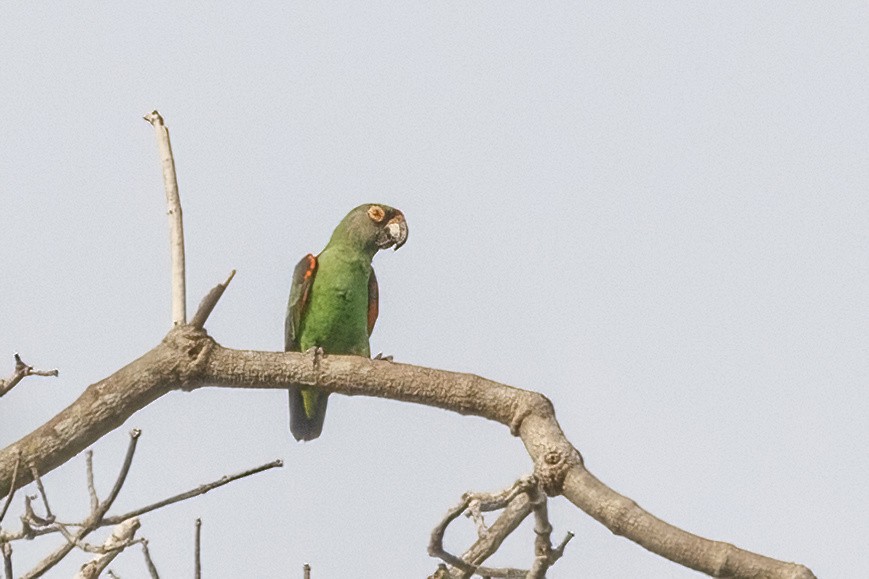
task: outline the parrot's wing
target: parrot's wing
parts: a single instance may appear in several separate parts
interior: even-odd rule
[[[373,268],[371,268],[368,283],[368,306],[367,325],[368,335],[370,336],[376,323],[379,311],[379,289],[375,273]]]
[[[309,302],[310,294],[317,268],[317,258],[309,253],[298,263],[294,270],[285,323],[285,351],[300,351],[299,337],[301,320],[305,310]]]

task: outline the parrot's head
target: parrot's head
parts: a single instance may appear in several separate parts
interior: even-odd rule
[[[404,214],[399,210],[382,204],[370,203],[355,207],[340,223],[333,234],[332,241],[340,240],[348,240],[363,247],[368,250],[374,252],[392,247],[396,250],[406,242],[408,234],[408,229]]]

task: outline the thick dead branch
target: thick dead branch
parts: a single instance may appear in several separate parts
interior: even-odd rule
[[[222,347],[201,330],[186,325],[172,329],[158,346],[117,372],[89,387],[77,401],[21,440],[0,451],[0,492],[31,482],[27,472],[22,472],[13,486],[11,477],[18,454],[45,474],[60,465],[118,426],[140,409],[171,390],[210,386],[284,389],[291,385],[317,387],[336,394],[372,396],[417,403],[493,420],[511,428],[521,438],[535,466],[535,475],[548,495],[562,495],[611,530],[672,561],[715,577],[762,577],[800,579],[815,577],[808,568],[758,555],[725,543],[699,537],[662,521],[600,482],[585,468],[579,452],[568,442],[555,417],[551,402],[539,393],[522,390],[472,375],[351,356],[324,356],[315,367],[304,353],[235,350]]]
[[[184,240],[182,211],[174,160],[168,130],[161,115],[155,110],[144,117],[154,128],[160,156],[167,204],[167,213],[169,218],[170,234],[170,243],[172,270],[172,319],[173,325],[181,325],[186,323],[186,286]]]
[[[15,352],[14,356],[15,362],[15,367],[12,375],[7,380],[0,380],[0,398],[13,389],[22,379],[28,376],[48,376],[57,377],[59,373],[58,369],[48,370],[37,370],[23,362],[19,354]]]

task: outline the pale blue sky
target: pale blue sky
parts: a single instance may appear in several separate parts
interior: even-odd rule
[[[344,213],[361,202],[382,201],[405,211],[411,231],[406,247],[374,259],[381,286],[381,316],[371,344],[405,362],[475,373],[549,395],[565,431],[598,477],[663,519],[692,532],[811,567],[819,577],[867,577],[868,566],[869,298],[869,9],[865,2],[611,2],[594,4],[493,2],[385,3],[28,3],[13,1],[0,7],[0,97],[6,110],[0,149],[0,375],[11,370],[14,350],[34,365],[61,368],[60,379],[29,379],[0,401],[0,445],[12,442],[74,400],[85,387],[150,349],[168,329],[170,314],[165,206],[153,132],[140,116],[157,107],[172,130],[186,225],[190,308],[234,267],[239,273],[209,322],[210,333],[225,346],[279,350],[291,270],[302,254],[319,251]],[[112,483],[131,427],[145,431],[119,509],[139,505],[280,456],[287,466],[142,519],[156,564],[165,577],[191,577],[193,520],[203,516],[205,572],[208,577],[301,577],[302,562],[312,562],[315,578],[425,577],[437,564],[425,554],[431,528],[464,491],[504,488],[531,468],[520,443],[499,425],[431,409],[371,399],[332,397],[322,439],[301,446],[288,435],[285,393],[207,389],[167,395],[96,445],[99,486],[105,494]],[[558,498],[550,506],[557,538],[570,529],[578,535],[550,577],[697,577],[615,535]],[[56,511],[69,520],[87,508],[83,455],[45,478]],[[520,566],[529,564],[533,535],[527,527],[492,563]],[[49,547],[41,541],[15,547],[19,573]],[[129,552],[112,566],[124,578],[144,575],[140,555]],[[447,541],[458,552],[473,538],[465,521]],[[79,555],[57,573],[63,577],[84,559]]]

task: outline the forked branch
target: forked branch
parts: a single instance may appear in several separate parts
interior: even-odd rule
[[[14,354],[15,365],[13,373],[8,379],[0,380],[0,398],[13,389],[22,379],[28,376],[50,376],[57,377],[59,373],[58,369],[48,370],[38,370],[23,362],[19,354]]]

